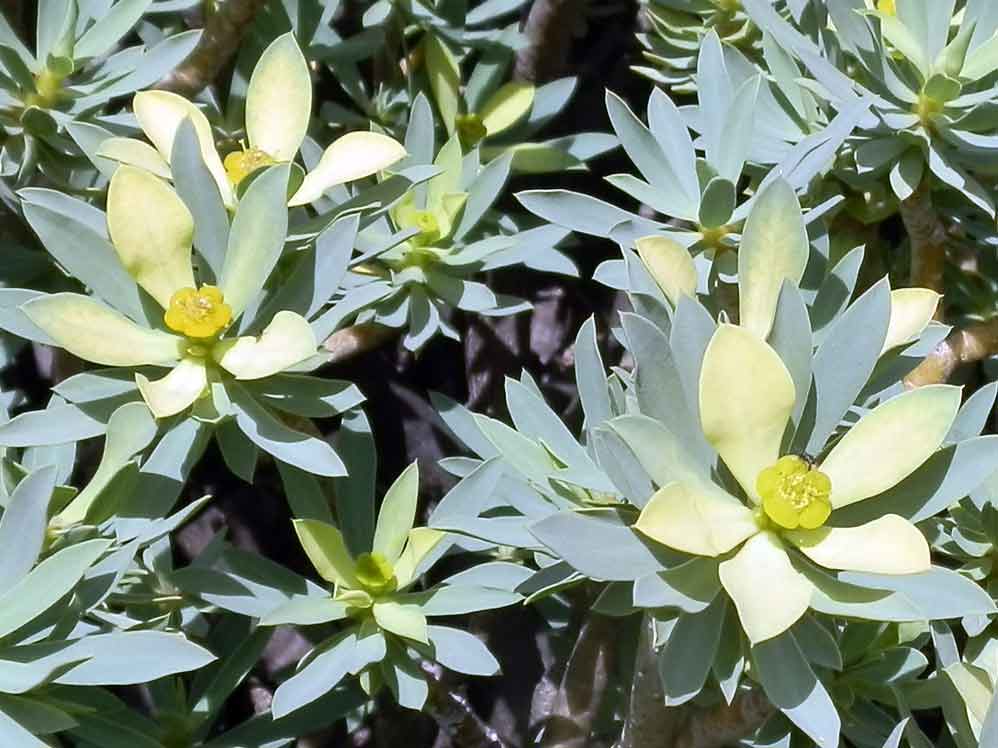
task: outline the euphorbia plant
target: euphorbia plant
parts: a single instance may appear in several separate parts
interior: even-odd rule
[[[162,179],[146,171],[123,164],[112,177],[108,199],[108,230],[121,263],[141,288],[162,308],[162,323],[152,317],[145,326],[89,296],[66,292],[34,299],[23,306],[25,314],[63,348],[85,360],[108,366],[125,367],[157,366],[171,369],[162,379],[152,380],[140,372],[134,375],[143,398],[157,419],[175,415],[191,407],[206,391],[210,383],[228,375],[237,380],[261,379],[282,372],[316,354],[317,344],[308,321],[299,314],[284,310],[277,312],[258,336],[232,335],[232,327],[262,289],[282,249],[284,238],[277,212],[269,236],[238,237],[226,256],[217,285],[197,282],[192,262],[193,218],[184,203]],[[287,167],[274,167],[253,189],[262,196],[281,191],[286,183]],[[246,210],[261,209],[255,200],[247,200]]]
[[[133,108],[140,126],[154,147],[142,141],[128,138],[109,138],[100,147],[98,155],[148,170],[166,179],[170,178],[174,139],[182,122],[189,117],[196,131],[205,165],[214,179],[224,203],[232,209],[244,187],[244,180],[261,168],[280,163],[293,163],[305,137],[311,116],[312,102],[312,83],[307,63],[291,33],[276,38],[265,51],[254,69],[246,94],[245,141],[241,149],[230,152],[223,158],[219,155],[209,120],[195,104],[181,96],[167,91],[143,91],[134,97]],[[296,179],[297,186],[289,196],[289,206],[306,205],[318,198],[329,188],[369,176],[389,167],[405,156],[405,149],[394,139],[377,132],[353,132],[342,136],[327,147],[315,167]]]
[[[428,617],[453,615],[509,605],[522,599],[516,592],[495,583],[504,575],[484,575],[479,582],[473,572],[458,574],[424,591],[413,589],[421,577],[451,546],[446,533],[432,528],[415,526],[420,474],[414,462],[398,477],[385,494],[372,535],[360,541],[354,529],[354,543],[362,543],[364,550],[353,550],[338,527],[318,519],[294,519],[295,533],[317,573],[333,587],[328,594],[297,595],[263,617],[262,626],[289,624],[308,625],[347,620],[348,624],[301,660],[297,672],[279,687],[274,695],[273,714],[278,717],[300,709],[334,687],[348,674],[358,675],[365,691],[372,695],[387,685],[402,706],[421,709],[427,699],[427,685],[419,664],[422,657],[431,658],[452,669],[476,675],[494,675],[500,666],[479,639],[461,630],[428,623]],[[472,489],[473,480],[465,487],[458,485],[451,493],[456,497]]]
[[[754,644],[778,635],[793,625],[810,606],[814,585],[794,565],[788,549],[794,548],[816,563],[829,569],[887,574],[912,574],[930,569],[929,546],[921,532],[910,521],[890,513],[857,527],[835,527],[835,510],[868,499],[896,485],[925,462],[942,444],[960,405],[960,388],[944,385],[926,387],[886,401],[868,413],[817,458],[786,453],[782,445],[796,398],[792,377],[774,350],[749,330],[722,324],[713,336],[704,356],[699,385],[699,407],[704,436],[742,490],[719,486],[676,444],[658,446],[672,457],[676,480],[658,489],[635,525],[647,537],[675,549],[698,555],[723,558],[718,570],[722,585],[734,602],[747,635]],[[620,433],[629,436],[625,420]]]

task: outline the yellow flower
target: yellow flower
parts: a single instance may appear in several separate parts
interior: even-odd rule
[[[432,211],[428,210],[421,210],[412,209],[400,212],[399,217],[400,228],[406,229],[411,228],[417,229],[421,232],[410,240],[415,244],[421,246],[431,245],[442,238],[440,223]]]
[[[831,482],[827,475],[816,469],[800,456],[787,455],[762,471],[757,480],[757,489],[766,516],[781,528],[793,530],[799,527],[810,530],[820,528],[831,514],[832,506],[830,502]]]
[[[232,320],[232,311],[230,306],[224,302],[222,291],[213,285],[204,285],[199,289],[188,287],[179,289],[172,296],[164,316],[166,325],[171,329],[188,337],[201,339],[213,337],[226,328]]]
[[[840,437],[815,469],[800,456],[780,454],[798,395],[792,377],[777,352],[755,333],[743,327],[721,323],[705,350],[699,381],[699,413],[703,436],[742,490],[732,493],[717,485],[672,433],[644,416],[624,416],[612,424],[660,487],[643,509],[635,527],[647,537],[677,551],[719,559],[719,581],[735,605],[745,634],[754,645],[783,633],[808,610],[816,587],[794,563],[791,548],[825,569],[883,574],[909,574],[927,571],[931,565],[929,545],[917,527],[904,517],[888,513],[854,528],[824,524],[839,509],[876,496],[898,484],[925,463],[943,443],[960,405],[960,388],[944,385],[926,386],[881,402]],[[905,338],[913,326],[899,319]]]
[[[194,103],[172,92],[154,90],[138,92],[133,99],[133,110],[140,127],[152,144],[128,138],[108,138],[101,146],[99,155],[127,164],[139,165],[167,179],[173,178],[170,164],[175,136],[182,123],[189,118],[196,133],[205,165],[217,184],[222,201],[231,209],[235,208],[237,198],[234,186],[253,171],[263,166],[294,161],[305,138],[312,111],[312,82],[308,64],[292,33],[277,37],[265,50],[253,71],[246,91],[245,114],[246,149],[228,154],[224,162],[217,150],[210,122]],[[406,156],[404,146],[382,133],[358,131],[342,135],[326,148],[319,160],[305,176],[287,204],[291,206],[305,205],[318,199],[331,187],[373,175],[392,166]]]
[[[288,310],[277,311],[259,334],[225,338],[224,333],[261,291],[270,269],[261,270],[255,245],[249,241],[226,255],[217,286],[198,284],[192,259],[194,219],[187,207],[167,182],[144,169],[122,164],[116,171],[108,188],[108,233],[122,267],[163,310],[165,324],[173,333],[140,324],[92,297],[73,293],[50,294],[32,300],[23,311],[58,344],[80,358],[102,365],[121,367],[164,367],[170,370],[159,379],[151,380],[143,373],[135,371],[135,382],[154,417],[165,418],[184,412],[208,391],[209,380],[224,373],[239,381],[271,377],[315,355],[318,343],[307,318]]]
[[[233,186],[238,186],[242,180],[260,168],[276,164],[277,160],[259,148],[243,148],[226,155],[223,164],[226,174]]]
[[[361,553],[356,560],[355,575],[358,581],[365,591],[373,595],[394,591],[397,583],[393,566],[389,560],[380,552]]]
[[[885,15],[896,16],[896,9],[895,0],[878,0],[877,5],[877,10]]]

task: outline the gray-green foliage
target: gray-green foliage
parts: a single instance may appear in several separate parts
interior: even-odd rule
[[[193,99],[148,91],[191,53],[201,33],[182,30],[187,0],[41,0],[32,44],[0,18],[0,193],[22,237],[0,266],[3,363],[15,368],[18,351],[58,350],[57,361],[85,360],[42,398],[9,386],[0,403],[0,746],[278,748],[343,720],[356,726],[389,697],[410,710],[435,710],[436,665],[470,677],[501,676],[499,661],[459,617],[532,604],[552,632],[599,615],[645,626],[663,699],[629,691],[634,642],[606,692],[627,696],[598,728],[609,735],[647,711],[725,706],[755,690],[773,706],[771,717],[731,737],[753,746],[985,746],[998,740],[997,436],[987,433],[998,387],[911,386],[956,322],[987,322],[998,305],[993,279],[998,16],[989,0],[653,0],[642,4],[648,97],[604,96],[609,131],[546,136],[581,84],[571,76],[536,85],[513,76],[526,0],[366,2],[275,1],[260,14],[237,55],[232,76]],[[428,511],[415,462],[378,492],[378,444],[360,387],[329,374],[343,343],[372,330],[418,354],[438,335],[460,342],[465,318],[529,314],[530,302],[493,290],[499,272],[579,278],[571,233],[613,248],[591,279],[626,299],[611,319],[586,319],[572,346],[578,417],[566,424],[538,376],[504,379],[505,414],[475,411],[441,393],[429,399],[461,452],[440,461],[453,486]],[[215,497],[189,495],[195,471],[214,448],[233,477],[286,500],[278,510],[312,567],[289,569],[218,530],[182,562],[177,536]],[[278,627],[296,627],[309,648],[275,674],[272,704],[242,723],[225,714],[226,703],[248,685]],[[549,185],[619,145],[626,172],[606,175],[612,199]],[[917,262],[927,243],[961,261],[924,278]],[[806,495],[773,474],[809,475]],[[144,686],[141,707],[120,697],[129,686]],[[509,192],[544,174],[548,188]],[[262,54],[282,62],[253,78]]]

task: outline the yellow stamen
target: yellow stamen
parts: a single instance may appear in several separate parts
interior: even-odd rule
[[[188,287],[180,289],[172,295],[168,309],[165,314],[165,323],[169,328],[190,338],[201,339],[212,338],[227,327],[232,320],[232,309],[224,301],[222,292],[215,286],[205,285],[198,289]]]
[[[823,525],[830,515],[832,507],[830,502],[831,482],[828,476],[813,467],[801,457],[790,455],[781,458],[773,465],[763,470],[757,478],[757,491],[762,500],[762,506],[766,517],[782,529],[815,529]]]
[[[236,186],[245,178],[258,169],[277,163],[275,159],[261,149],[251,148],[234,151],[226,155],[223,164],[227,175],[231,183]]]
[[[896,9],[895,0],[878,0],[877,5],[877,10],[885,15],[896,16]]]

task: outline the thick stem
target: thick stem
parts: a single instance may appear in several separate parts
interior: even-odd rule
[[[905,379],[905,385],[910,388],[946,382],[960,365],[978,362],[998,352],[998,318],[968,328],[955,330],[913,371]]]
[[[630,693],[630,704],[620,739],[614,748],[668,748],[673,745],[680,727],[685,718],[685,708],[667,708],[658,668],[658,659],[654,647],[654,623],[651,616],[645,615],[640,632]]]
[[[266,4],[267,0],[226,0],[219,3],[206,19],[201,39],[191,54],[177,67],[157,83],[156,88],[170,91],[192,98],[213,81],[239,48],[240,43],[250,27],[258,11]]]
[[[577,26],[575,22],[584,11],[584,0],[534,0],[523,30],[529,44],[517,52],[514,76],[516,80],[537,83],[545,82],[559,76],[566,66],[571,48],[573,35]]]
[[[323,347],[331,354],[330,363],[340,363],[375,349],[393,339],[399,334],[401,330],[374,323],[364,323],[350,326],[334,333],[323,342]]]
[[[740,691],[729,705],[723,702],[709,709],[697,710],[691,714],[684,728],[675,743],[675,748],[723,748],[751,736],[774,712],[774,708],[762,692],[757,689]]]
[[[910,240],[911,250],[911,286],[931,289],[941,293],[943,289],[943,280],[946,258],[947,231],[934,207],[928,182],[924,182],[909,198],[900,203],[900,213]]]
[[[722,748],[752,735],[774,712],[774,708],[758,689],[740,691],[730,704],[722,703],[703,709],[688,705],[667,708],[660,677],[658,657],[654,647],[654,624],[651,616],[646,616],[642,625],[631,688],[631,700],[621,737],[615,748]]]
[[[619,622],[596,613],[587,617],[580,631],[560,684],[554,696],[550,714],[545,721],[542,748],[585,748],[591,744],[590,737],[593,727],[602,705],[612,668],[612,659],[616,647],[615,638],[619,629]]]

